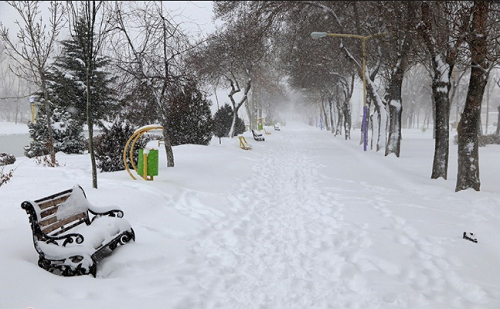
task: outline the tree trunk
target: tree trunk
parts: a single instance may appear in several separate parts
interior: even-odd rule
[[[254,89],[251,94],[251,100],[248,100],[246,104],[245,103],[245,108],[248,116],[249,122],[249,130],[255,129],[254,123],[256,122],[255,111],[255,98],[256,94]]]
[[[93,114],[91,86],[91,76],[94,70],[94,60],[96,51],[94,49],[94,29],[96,14],[96,5],[95,1],[86,1],[87,6],[86,11],[88,15],[86,16],[88,25],[87,32],[87,59],[86,82],[87,101],[86,104],[87,122],[89,138],[89,150],[91,162],[92,182],[92,186],[96,189],[98,188],[97,177],[97,171],[93,140]]]
[[[500,104],[497,108],[498,114],[497,118],[497,122],[496,135],[500,135]]]
[[[94,150],[93,139],[93,124],[92,107],[91,94],[90,75],[90,71],[91,61],[89,56],[87,67],[87,75],[86,79],[87,97],[86,111],[87,115],[87,121],[89,140],[89,152],[91,160],[92,180],[92,184],[93,188],[98,189],[97,178],[97,170]]]
[[[327,113],[324,102],[324,98],[321,94],[320,97],[321,110],[323,114],[325,126],[325,129],[328,131],[330,131],[330,125]]]
[[[163,123],[162,126],[163,126],[164,146],[166,151],[167,167],[174,167],[174,158],[172,146],[171,142],[170,133],[168,129],[167,124]]]
[[[336,136],[343,133],[340,132],[342,131],[340,127],[343,123],[343,117],[342,108],[340,104],[339,97],[338,95],[337,97],[335,107],[337,112],[336,123],[334,134]]]
[[[481,105],[485,89],[488,79],[488,70],[489,64],[486,56],[488,55],[487,44],[487,24],[489,3],[484,1],[474,2],[472,25],[472,33],[468,42],[471,55],[471,72],[469,86],[465,104],[459,124],[458,129],[458,167],[457,182],[455,190],[456,192],[470,188],[480,192],[479,164],[478,145],[478,123],[480,123]]]
[[[399,72],[399,74],[397,74],[392,78],[388,93],[389,97],[388,101],[389,111],[389,132],[388,143],[387,141],[385,156],[394,153],[398,158],[400,155],[401,139],[401,128],[402,102],[401,91],[403,80],[403,72]]]
[[[424,40],[431,57],[433,73],[432,80],[432,97],[434,125],[433,135],[435,142],[434,156],[431,179],[436,179],[441,177],[447,180],[447,174],[449,155],[449,130],[450,104],[449,95],[451,87],[451,75],[457,56],[457,49],[461,43],[461,39],[454,41],[454,45],[447,44],[440,51],[440,47],[437,43],[435,24],[435,16],[432,15],[432,10],[428,2],[422,2],[421,7],[421,21],[419,24],[418,29]],[[467,25],[468,15],[461,17],[463,23],[459,30],[459,38],[465,28],[464,25]],[[442,33],[447,37],[450,33]],[[440,14],[445,12],[436,12]]]
[[[92,114],[91,101],[89,92],[90,90],[89,79],[87,76],[87,110],[86,108],[87,116],[87,121],[89,140],[89,152],[91,161],[92,179],[92,184],[93,188],[97,189],[98,188],[97,179],[97,172],[95,156],[93,142],[93,123]]]
[[[46,88],[46,83],[44,75],[43,71],[42,73],[41,71],[40,76],[42,76],[41,81],[41,88],[42,94],[44,101],[44,107],[46,112],[47,120],[48,139],[47,144],[47,149],[50,155],[51,162],[52,166],[56,166],[56,159],[55,155],[54,142],[52,124],[52,111],[50,106],[50,102]]]
[[[235,87],[235,83],[237,85],[234,81],[230,80],[231,86],[232,89],[228,95],[232,105],[234,114],[233,115],[233,121],[230,129],[229,136],[229,137],[233,138],[235,134],[235,128],[236,120],[238,116],[238,111],[241,106],[246,102],[248,98],[248,94],[251,88],[251,79],[247,79],[247,83],[245,88],[243,97],[239,103],[236,103],[234,99],[234,94],[240,91],[240,90],[239,86]]]
[[[436,67],[434,72],[435,74],[432,85],[433,99],[435,103],[435,113],[434,129],[435,145],[431,179],[437,179],[441,177],[446,180],[447,179],[447,175],[449,156],[449,130],[450,104],[448,96],[448,92],[441,91],[440,89],[449,89],[451,83],[441,82],[442,77],[441,73],[437,67]]]
[[[344,102],[342,110],[343,115],[344,119],[344,126],[345,138],[346,140],[350,140],[351,119],[351,112],[350,108],[349,99],[346,99]]]
[[[235,136],[235,132],[236,122],[238,115],[238,110],[234,110],[232,120],[231,128],[229,133],[229,137],[232,138]]]
[[[330,96],[326,99],[328,100],[329,110],[330,123],[331,131],[334,135],[336,130],[335,128],[336,126],[335,117],[335,106],[333,100],[334,99]]]

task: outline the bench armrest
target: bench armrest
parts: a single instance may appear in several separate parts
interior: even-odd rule
[[[92,205],[89,203],[91,205],[88,205],[88,209],[90,213],[97,217],[102,216],[106,216],[122,218],[124,214],[122,210],[115,206],[105,207],[96,207]]]

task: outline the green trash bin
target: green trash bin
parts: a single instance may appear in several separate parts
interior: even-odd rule
[[[263,128],[263,126],[262,122],[259,122],[258,125],[258,129],[260,132]]]
[[[147,176],[157,176],[158,174],[158,167],[159,161],[158,150],[154,149],[152,149],[148,151],[147,156]],[[137,167],[138,171],[138,173],[142,178],[144,175],[144,149],[139,149],[138,163]]]

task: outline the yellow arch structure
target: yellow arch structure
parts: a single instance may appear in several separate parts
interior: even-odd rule
[[[137,167],[136,166],[133,160],[133,151],[136,143],[139,138],[145,133],[151,130],[159,129],[163,129],[163,127],[158,125],[148,125],[150,126],[145,126],[140,128],[134,132],[134,133],[129,139],[127,142],[123,152],[123,161],[126,169],[130,176],[135,180],[137,179],[133,176],[133,175],[128,167],[127,160],[127,149],[128,149],[131,142],[132,142],[129,152],[129,158],[132,165],[136,173],[138,173]]]

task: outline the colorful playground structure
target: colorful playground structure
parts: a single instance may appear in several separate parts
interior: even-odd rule
[[[136,173],[141,176],[145,180],[154,180],[154,176],[158,176],[158,161],[159,157],[158,150],[154,149],[140,149],[139,151],[138,166],[135,165],[133,158],[134,148],[137,141],[143,134],[149,131],[154,130],[163,129],[163,127],[158,125],[148,125],[137,129],[134,133],[129,139],[126,144],[123,153],[123,161],[126,169],[130,176],[135,180],[136,179],[131,172],[129,168],[127,163],[127,159],[129,160]]]

